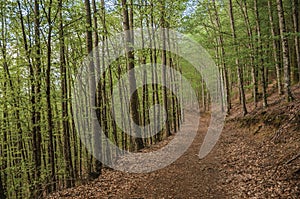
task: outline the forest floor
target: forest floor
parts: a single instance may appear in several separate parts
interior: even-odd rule
[[[269,97],[269,107],[264,109],[249,105],[249,113],[246,117],[242,117],[241,112],[236,104],[231,114],[227,119],[221,138],[211,153],[201,161],[198,156],[201,144],[206,133],[210,118],[209,114],[201,115],[198,133],[193,143],[183,156],[166,168],[147,174],[131,174],[104,168],[102,175],[97,179],[80,186],[68,189],[53,194],[47,198],[133,198],[205,198],[299,198],[300,192],[300,84],[293,88],[295,101],[287,103],[276,94]],[[173,138],[171,137],[166,140],[143,151],[155,150],[167,144]],[[194,120],[193,114],[187,114],[186,120]]]

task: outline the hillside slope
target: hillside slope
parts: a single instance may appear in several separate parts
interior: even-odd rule
[[[219,159],[222,165],[221,170],[222,180],[218,187],[233,198],[299,198],[300,192],[300,87],[298,85],[293,87],[295,102],[286,103],[283,97],[279,98],[276,93],[269,97],[269,107],[265,109],[259,107],[253,110],[245,117],[240,116],[241,111],[235,106],[235,115],[228,118],[218,149]]]

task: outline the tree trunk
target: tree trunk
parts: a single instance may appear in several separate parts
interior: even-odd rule
[[[156,104],[156,84],[154,84],[155,80],[155,72],[154,55],[154,49],[152,49],[154,46],[154,36],[151,34],[152,30],[152,24],[150,29],[150,22],[148,18],[149,17],[146,17],[147,25],[147,29],[149,37],[149,47],[150,49],[149,54],[150,64],[152,69],[151,72],[151,78],[152,83],[151,87],[152,91],[152,105]],[[151,129],[152,132],[156,132],[157,121],[156,118],[156,112],[154,108],[153,113],[153,129]],[[150,19],[152,22],[153,7],[151,2],[151,10]],[[153,144],[155,141],[154,137],[151,137],[150,144]],[[147,116],[150,117],[150,115]]]
[[[267,85],[266,81],[265,74],[264,60],[262,55],[264,54],[263,51],[263,49],[261,37],[261,30],[259,14],[257,2],[257,0],[254,0],[254,8],[256,24],[257,37],[258,41],[258,48],[257,53],[258,51],[258,55],[260,58],[260,63],[261,77],[262,87],[262,91],[263,107],[267,107],[268,106],[267,101]]]
[[[172,69],[175,69],[175,65],[174,63],[173,56],[170,52],[172,51],[172,45],[170,31],[170,25],[169,22],[167,28],[166,32],[168,44],[168,48],[169,54],[168,52],[169,57],[168,59],[169,61],[168,66],[169,64],[170,72],[170,78],[169,76],[170,82],[170,88],[171,86],[172,90],[175,90],[175,75]],[[177,132],[177,116],[176,112],[177,108],[175,97],[176,99],[175,93],[170,92],[172,109],[172,121],[169,120],[169,123],[172,123],[173,127],[172,131]]]
[[[34,73],[33,66],[31,60],[29,46],[28,46],[26,34],[24,21],[23,14],[22,14],[20,1],[17,1],[20,18],[21,25],[22,35],[24,46],[26,56],[28,64],[29,69],[30,79],[31,92],[33,93],[35,89],[34,80]],[[28,170],[27,174],[28,176],[28,181],[31,183],[33,183],[31,174]],[[31,104],[34,104],[35,100],[35,95],[32,94],[30,98]],[[34,122],[34,118],[33,120],[35,114],[36,113],[32,112],[31,117],[31,122]],[[33,196],[34,189],[34,186],[31,186],[30,191]],[[32,109],[30,110],[34,111],[35,109],[32,105]],[[6,138],[7,141],[6,133],[4,137]],[[28,155],[27,156],[28,158]]]
[[[268,4],[269,18],[271,29],[272,41],[273,49],[272,47],[274,60],[276,71],[276,76],[277,82],[278,94],[281,95],[283,94],[282,87],[281,70],[279,62],[278,53],[277,49],[278,47],[277,43],[275,39],[276,36],[274,22],[272,10],[272,1],[270,0],[268,0]]]
[[[94,26],[94,44],[95,52],[94,50],[95,56],[94,54],[95,60],[95,67],[98,69],[100,69],[100,57],[98,45],[99,45],[98,25],[98,21],[97,12],[98,12],[95,0],[92,0],[93,9],[94,15],[93,14]],[[96,135],[95,140],[95,144],[97,145],[93,146],[98,148],[98,151],[94,151],[100,153],[102,152],[102,146],[98,143],[102,143],[101,136],[96,136],[97,132],[94,132],[94,135]],[[102,163],[100,160],[96,159],[95,162],[95,166],[96,166],[95,170],[100,176],[102,168]],[[101,85],[100,88],[94,88],[95,90],[93,91],[101,96]],[[96,92],[97,89],[100,90],[100,92]],[[95,99],[98,99],[98,97],[95,97]],[[98,122],[96,119],[94,122]],[[94,82],[95,84],[96,86],[96,82]],[[102,155],[101,153],[100,156]],[[103,6],[105,6],[104,4]],[[105,14],[104,12],[103,14]],[[98,107],[98,104],[97,105]],[[99,140],[96,140],[97,139]]]
[[[47,59],[46,80],[46,91],[47,111],[47,122],[48,126],[49,144],[48,150],[49,158],[49,162],[51,166],[51,175],[50,173],[52,183],[49,185],[48,190],[50,192],[54,190],[56,190],[56,184],[55,163],[55,158],[53,141],[53,121],[52,116],[51,95],[51,61],[52,47],[51,49],[52,36],[51,38],[52,31],[51,12],[52,4],[52,0],[50,0],[48,10],[48,15],[47,20],[49,28],[48,36],[47,41]]]
[[[253,96],[255,107],[257,107],[258,99],[258,88],[257,75],[257,71],[256,67],[254,63],[255,60],[253,40],[253,33],[252,31],[248,13],[247,1],[243,1],[243,6],[241,6],[241,8],[243,11],[243,13],[245,24],[247,28],[247,32],[249,39],[248,47],[250,51],[250,57],[251,71],[253,90]]]
[[[134,69],[134,50],[132,46],[133,46],[133,36],[131,28],[130,30],[130,25],[128,13],[128,9],[127,0],[122,0],[123,18],[123,26],[125,33],[125,39],[126,55],[128,63],[127,64],[127,70],[132,72],[128,73],[129,85],[129,89],[132,94],[130,105],[130,111],[133,122],[138,125],[140,124],[139,107],[139,100],[138,93],[136,90],[136,80],[134,71],[130,71]],[[137,150],[144,148],[144,145],[143,140],[140,135],[141,135],[140,128],[136,126],[133,130],[136,136],[135,141]]]
[[[35,67],[33,72],[31,75],[36,78],[32,83],[32,96],[32,122],[33,130],[32,134],[33,138],[33,154],[35,165],[35,188],[33,197],[38,198],[41,196],[42,190],[40,179],[41,179],[41,163],[42,165],[41,158],[41,143],[42,139],[41,134],[41,114],[39,109],[38,103],[41,103],[41,80],[40,82],[41,74],[41,57],[40,34],[40,10],[39,6],[40,2],[36,0],[34,2],[34,22],[35,54]]]
[[[161,16],[160,21],[162,29],[161,31],[162,47],[162,58],[161,56],[162,64],[162,84],[166,86],[166,77],[167,57],[167,52],[166,54],[167,46],[167,37],[165,27],[166,29],[165,14],[165,4],[164,0],[160,0],[161,12]],[[166,118],[165,127],[166,135],[167,137],[171,135],[170,129],[169,112],[168,98],[167,91],[167,87],[163,87],[162,89],[163,92],[162,97],[163,95],[163,100],[164,108],[166,112]]]
[[[295,43],[294,41],[295,45],[296,61],[296,67],[298,71],[298,76],[297,78],[299,83],[300,81],[300,43],[299,38],[300,38],[298,34],[299,34],[299,26],[298,22],[299,18],[299,4],[298,0],[292,0],[293,19],[294,30],[295,34],[295,39],[294,37]]]
[[[279,22],[280,31],[282,46],[283,65],[284,69],[284,81],[285,95],[286,99],[288,102],[293,100],[293,98],[291,90],[291,86],[290,69],[289,54],[288,43],[288,39],[286,35],[286,31],[285,18],[284,13],[282,0],[277,0],[277,7]]]
[[[6,199],[6,190],[5,192],[3,184],[2,180],[1,173],[0,174],[0,199]]]
[[[65,160],[67,177],[66,182],[67,188],[72,187],[74,184],[74,176],[72,160],[71,148],[70,139],[69,115],[68,106],[68,100],[67,73],[67,69],[65,55],[65,49],[64,30],[63,26],[62,5],[62,0],[60,0],[59,3],[59,14],[60,22],[59,35],[60,41],[59,39],[60,47],[60,64],[61,82],[62,112],[62,117],[63,129],[62,127],[63,132],[62,133],[64,141],[64,156]]]
[[[156,50],[157,42],[157,38],[155,37],[156,33],[155,35],[154,12],[154,4],[153,0],[150,2],[151,8],[151,14],[150,18],[151,22],[151,28],[152,42],[153,49],[151,51],[153,60],[151,62],[153,67],[152,74],[152,81],[154,82],[158,82],[157,59],[158,59],[157,54],[157,48]],[[157,132],[161,129],[160,122],[160,109],[157,110],[159,111],[153,111],[154,119],[154,124],[156,128],[155,131],[157,133],[155,136],[155,142],[158,142],[160,138],[160,133]],[[158,84],[153,84],[152,86],[154,94],[153,95],[153,104],[159,104],[160,99],[158,87]]]
[[[218,33],[218,40],[220,44],[222,59],[222,68],[224,80],[224,84],[226,93],[226,97],[227,105],[226,110],[227,114],[230,114],[231,106],[231,102],[229,86],[228,73],[227,67],[225,59],[226,55],[224,45],[224,41],[223,37],[221,33],[222,31],[222,27],[220,21],[219,15],[217,9],[215,1],[213,1],[213,5],[215,16],[215,22],[219,32]]]
[[[0,175],[0,199],[6,199],[7,197],[7,185],[6,187],[7,179],[7,170],[6,172],[7,166],[7,162],[8,164],[7,157],[8,152],[7,139],[7,132],[8,124],[7,126],[8,120],[8,108],[6,104],[4,104],[3,111],[3,139],[2,144],[1,142],[2,147],[0,147],[0,152],[2,159],[0,170],[1,170]],[[3,94],[3,98],[5,99],[7,95],[7,89],[8,91],[7,85],[7,81],[4,81],[3,85],[4,89]],[[5,66],[6,64],[6,63],[5,58],[4,61],[5,62],[3,65]],[[0,43],[1,48],[4,49],[1,44],[1,40]],[[2,50],[3,53],[4,50]],[[7,77],[7,72],[6,75]],[[3,174],[3,179],[2,177]],[[4,68],[5,71],[5,67]]]
[[[149,124],[149,91],[147,78],[148,74],[147,70],[143,70],[143,85],[144,85],[142,89],[142,105],[143,109],[142,116],[142,125],[145,126]],[[140,63],[142,66],[143,68],[146,64],[146,59],[147,59],[146,55],[146,51],[144,50],[145,46],[145,40],[144,35],[143,22],[145,17],[144,12],[141,8],[140,11],[140,25],[142,29],[141,30],[142,48],[142,54],[140,58]],[[140,0],[139,3],[140,5],[144,6],[147,2]],[[145,138],[145,143],[149,143],[151,142],[150,139],[152,138]],[[148,131],[148,132],[152,130],[150,129],[146,130]],[[148,31],[149,29],[149,27],[147,22]]]
[[[101,89],[99,89],[100,95],[99,95],[102,104],[102,116],[101,120],[104,133],[107,138],[109,135],[108,112],[108,108],[107,101],[108,103],[108,98],[106,90],[107,84],[106,85],[107,79],[107,73],[105,69],[102,74],[102,82]],[[104,0],[101,0],[101,8],[102,12],[101,13],[102,25],[104,30],[104,34],[102,36],[102,43],[101,47],[102,52],[101,57],[102,63],[102,67],[104,70],[106,67],[105,58],[107,55],[105,54],[107,46],[106,42],[107,40],[107,35],[108,33],[106,27],[106,17],[105,4]],[[107,142],[106,148],[104,149],[101,148],[101,150],[104,155],[102,158],[106,158],[106,162],[111,162],[110,149]]]
[[[246,101],[243,82],[243,76],[238,55],[237,56],[235,60],[236,65],[237,69],[237,73],[239,86],[240,95],[243,112],[244,117],[247,113],[248,113],[246,105]],[[231,24],[232,34],[233,41],[234,41],[235,50],[239,55],[239,49],[238,49],[236,40],[237,38],[236,34],[234,17],[233,13],[233,9],[232,0],[229,0],[229,11]]]

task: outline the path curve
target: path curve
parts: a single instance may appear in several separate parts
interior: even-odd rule
[[[49,198],[135,198],[211,198],[224,198],[224,194],[219,192],[216,188],[219,180],[219,162],[215,155],[216,151],[215,149],[205,158],[201,160],[199,158],[199,150],[206,134],[210,119],[209,114],[203,114],[200,119],[200,123],[196,137],[189,149],[176,161],[170,165],[160,170],[146,174],[131,174],[105,169],[99,179],[84,185],[57,193]],[[166,140],[143,151],[155,150],[160,148],[167,144],[172,138],[172,136]],[[193,113],[187,113],[185,119],[192,121],[196,119]],[[187,131],[191,131],[195,129],[187,129]],[[184,132],[188,135],[189,132]]]

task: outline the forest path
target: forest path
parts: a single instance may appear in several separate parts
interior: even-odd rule
[[[201,145],[206,134],[210,119],[210,114],[201,114],[197,136],[189,148],[182,156],[169,166],[151,173],[137,174],[127,173],[110,169],[103,169],[102,175],[97,179],[82,185],[52,194],[47,198],[73,198],[87,199],[100,198],[124,198],[128,199],[139,198],[151,199],[172,198],[188,199],[227,198],[299,198],[300,192],[300,158],[294,158],[299,157],[300,145],[300,87],[293,89],[297,100],[287,104],[283,98],[279,100],[275,95],[270,97],[270,108],[252,110],[248,116],[242,118],[240,109],[235,108],[232,115],[226,120],[224,129],[219,140],[214,148],[205,158],[200,160],[198,156]],[[174,138],[174,135],[167,139],[142,151],[146,153],[164,147]],[[198,118],[192,113],[186,113],[186,123],[197,123]],[[282,131],[277,141],[273,142],[274,133],[281,129]],[[184,130],[188,133],[197,129],[194,124]],[[282,119],[278,121],[277,117],[281,115]]]
[[[186,152],[180,158],[170,165],[160,170],[151,173],[135,174],[126,173],[109,169],[104,169],[102,175],[94,181],[78,187],[65,190],[54,194],[50,198],[224,198],[224,194],[217,191],[215,186],[218,184],[219,174],[219,162],[216,158],[215,154],[217,151],[213,150],[208,156],[201,160],[199,159],[198,154],[209,124],[210,118],[209,114],[205,114],[200,117],[198,132],[192,144]],[[155,150],[164,146],[174,137],[172,135],[170,138],[149,148],[144,150],[144,152]],[[194,120],[199,119],[192,113],[187,113],[185,120],[192,122],[198,122]],[[187,129],[188,132],[196,129]]]
[[[73,198],[87,199],[100,198],[152,199],[173,198],[185,199],[230,198],[299,198],[300,192],[300,103],[300,85],[292,89],[295,96],[295,102],[286,103],[284,98],[278,99],[275,94],[269,98],[270,106],[266,109],[253,109],[249,115],[242,117],[240,109],[235,106],[233,113],[226,121],[221,137],[209,155],[200,160],[198,154],[209,124],[210,114],[201,114],[198,133],[189,149],[177,160],[169,166],[151,173],[135,174],[126,173],[109,169],[103,169],[103,173],[98,179],[83,185],[55,193],[47,198]],[[142,151],[147,152],[159,149],[166,145],[174,136],[167,139]],[[191,112],[186,114],[186,121],[195,122],[199,119]],[[280,132],[279,137],[273,142],[276,132]],[[192,128],[186,130],[186,134],[196,129]]]
[[[199,125],[198,132],[192,144],[186,152],[180,158],[170,165],[158,171],[148,174],[140,174],[138,179],[130,190],[118,193],[118,197],[131,198],[222,198],[222,194],[216,192],[215,187],[219,178],[218,173],[218,161],[214,157],[213,151],[209,156],[200,161],[198,154],[209,124],[210,117],[208,114],[201,116]],[[197,119],[193,113],[186,114],[185,119],[190,122]],[[185,133],[187,134],[196,129],[187,129]],[[165,143],[161,143],[156,147]]]

